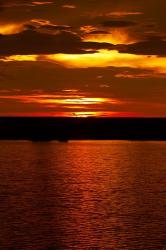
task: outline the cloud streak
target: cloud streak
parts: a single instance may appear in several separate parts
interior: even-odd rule
[[[103,21],[101,24],[101,26],[105,27],[116,28],[123,28],[135,26],[137,25],[137,23],[132,21],[120,20],[105,20],[107,21]]]
[[[89,42],[83,42],[80,37],[70,32],[62,31],[54,35],[45,33],[41,33],[33,30],[27,30],[17,34],[5,36],[0,35],[0,55],[21,55],[44,54],[65,53],[72,54],[76,53],[81,54],[95,51],[99,49],[110,47],[110,49],[113,45],[105,43]]]

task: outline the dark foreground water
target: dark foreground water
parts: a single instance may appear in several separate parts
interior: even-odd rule
[[[49,143],[42,143],[5,141],[0,143],[0,250],[36,250],[75,249],[79,250],[90,249],[139,250],[152,250],[166,249],[166,187],[165,183],[166,171],[166,142],[88,141],[83,141],[64,143],[53,142]]]

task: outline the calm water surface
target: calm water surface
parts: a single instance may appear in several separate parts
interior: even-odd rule
[[[90,249],[135,250],[155,250],[166,249],[166,187],[165,183],[166,171],[166,142],[88,141],[81,141],[65,143],[52,142],[48,143],[38,143],[19,141],[1,141],[0,146],[0,250],[36,250],[75,249],[79,250]]]

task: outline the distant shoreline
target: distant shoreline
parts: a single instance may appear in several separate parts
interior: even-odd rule
[[[19,140],[42,141],[48,141],[57,140],[62,142],[66,142],[70,140],[116,140],[145,141],[166,141],[166,118],[97,118],[93,117],[85,118],[73,117],[69,118],[65,117],[0,117],[0,140]]]

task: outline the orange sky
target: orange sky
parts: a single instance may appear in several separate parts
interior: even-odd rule
[[[162,0],[156,1],[144,0],[94,1],[69,0],[52,1],[0,0],[0,116],[69,116],[86,117],[90,116],[131,117],[166,117],[166,88],[165,84],[166,72],[166,57],[165,12],[166,2]]]

